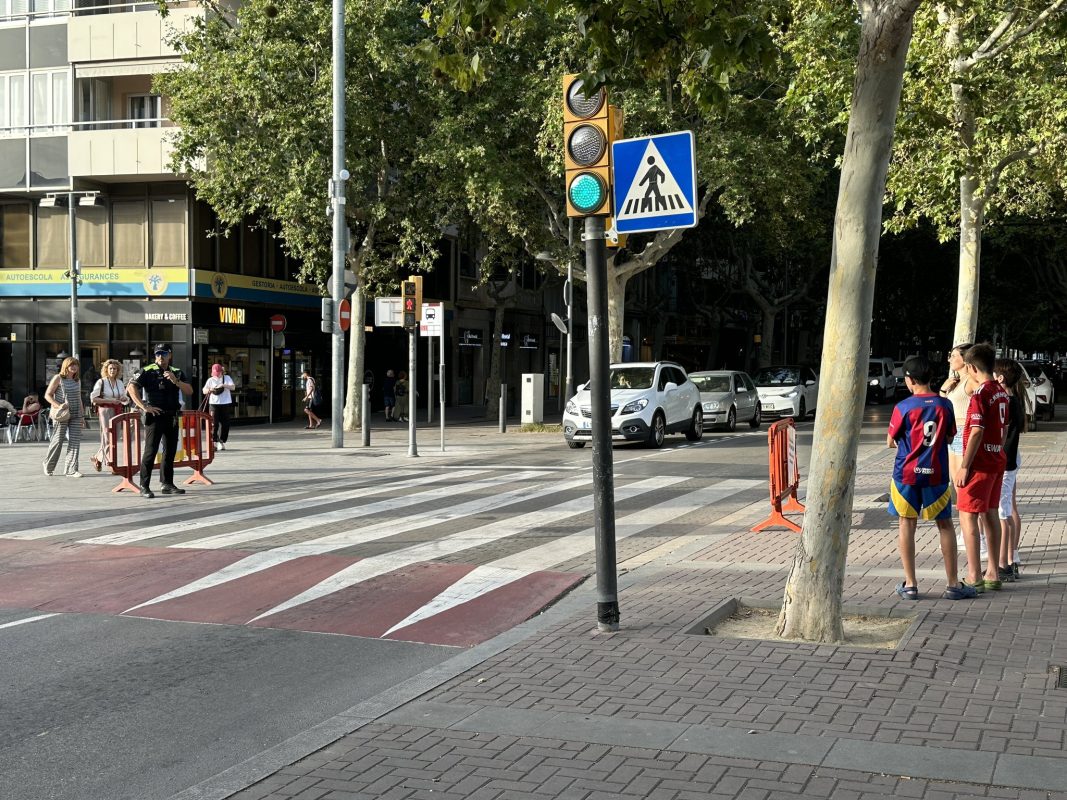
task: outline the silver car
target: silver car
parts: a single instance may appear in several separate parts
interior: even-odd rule
[[[747,422],[754,429],[759,427],[761,422],[761,406],[759,396],[752,379],[745,372],[731,371],[704,371],[689,373],[689,378],[700,392],[705,424],[722,426],[729,431],[735,430],[738,419]]]

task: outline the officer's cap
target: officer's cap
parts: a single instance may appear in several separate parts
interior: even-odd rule
[[[170,345],[165,343],[160,343],[155,345],[153,353],[155,355],[167,355],[171,354],[172,350]]]

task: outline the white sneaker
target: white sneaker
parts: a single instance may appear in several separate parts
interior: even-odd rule
[[[52,476],[53,474],[48,468],[46,463],[42,463],[43,470],[43,474],[46,476]]]
[[[68,477],[75,478],[80,478],[84,476],[79,471],[75,471],[70,473],[66,473],[67,478]]]
[[[226,447],[224,442],[219,441],[218,443],[217,441],[218,449],[224,451],[225,451]]]

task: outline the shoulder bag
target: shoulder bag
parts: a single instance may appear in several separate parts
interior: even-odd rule
[[[69,404],[66,400],[66,393],[63,389],[64,401],[59,408],[52,411],[49,417],[55,422],[60,422],[58,423],[68,422],[71,418],[71,412]],[[60,384],[60,388],[62,388],[62,384]]]

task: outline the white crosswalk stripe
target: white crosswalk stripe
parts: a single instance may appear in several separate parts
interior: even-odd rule
[[[391,553],[362,560],[326,579],[302,593],[250,620],[256,621],[370,579],[419,562],[428,561],[495,541],[521,532],[545,526],[569,517],[592,511],[593,501],[591,496],[584,496],[536,511],[505,519]],[[686,477],[656,477],[616,487],[615,498],[620,501],[685,481]]]
[[[266,516],[273,516],[290,511],[305,512],[300,518],[257,526],[245,527],[231,533],[222,533],[202,539],[181,543],[180,547],[199,547],[214,548],[231,546],[260,539],[267,539],[278,533],[290,532],[295,528],[329,524],[362,515],[360,509],[344,509],[314,513],[313,508],[347,500],[356,500],[440,482],[453,477],[476,475],[475,469],[450,475],[432,475],[408,480],[380,482],[373,487],[361,486],[341,492],[330,493],[288,502],[272,503],[261,507],[197,518],[178,523],[168,523],[82,540],[82,544],[129,544],[167,535],[219,525],[228,525]],[[405,498],[386,500],[366,513],[377,513],[403,502]],[[445,495],[455,492],[455,487],[447,485],[443,491]]]
[[[384,636],[462,604],[542,570],[547,570],[588,553],[595,548],[595,528],[589,528],[477,567],[436,597],[385,632]],[[640,534],[746,490],[764,485],[763,481],[733,479],[700,489],[628,515],[616,521],[616,541]]]
[[[416,517],[393,518],[374,525],[353,527],[337,533],[300,543],[252,554],[211,574],[128,609],[125,613],[219,585],[308,555],[319,555],[441,523],[485,510],[501,508],[513,503],[526,501],[576,488],[588,484],[591,478],[583,477],[561,483],[539,484],[539,488],[526,487],[510,492],[498,494]],[[524,474],[517,476],[495,476],[482,481],[444,487],[444,496],[457,495],[479,488],[486,483],[505,484]],[[402,498],[411,505],[423,502],[428,493],[424,493]],[[389,501],[388,510],[395,510],[397,500]],[[347,518],[351,518],[355,510],[349,510]],[[464,473],[451,473],[450,477],[460,476]]]
[[[85,519],[0,533],[0,538],[30,541],[54,537],[84,534],[103,524],[110,526],[117,525],[139,525],[143,523],[156,523],[160,517],[159,508],[151,508],[145,503],[138,510],[129,512],[112,512],[90,519]],[[349,476],[328,479],[312,489],[307,487],[291,491],[259,494],[255,493],[241,498],[242,501],[253,501],[262,496],[272,501],[284,498],[332,488],[335,483],[343,480],[350,485],[352,478]]]

